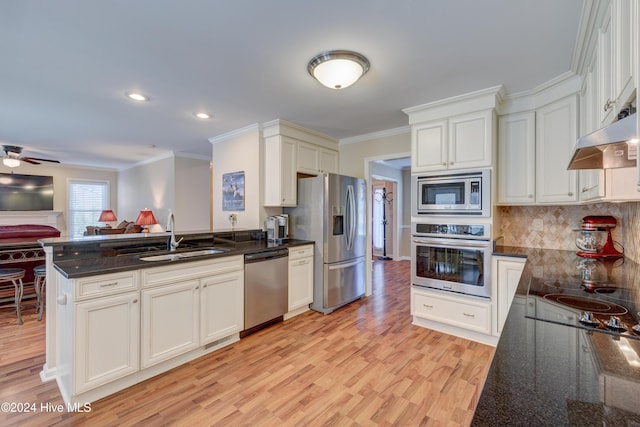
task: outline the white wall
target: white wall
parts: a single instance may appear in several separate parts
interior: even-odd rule
[[[212,190],[213,224],[214,230],[230,229],[231,225],[228,219],[229,214],[234,213],[238,216],[237,228],[263,228],[263,222],[266,214],[262,205],[263,193],[262,184],[263,170],[261,158],[262,142],[260,127],[256,125],[241,132],[212,142],[212,160],[213,186]],[[245,211],[222,211],[222,178],[223,174],[244,171],[245,175]]]
[[[171,155],[120,171],[118,178],[118,198],[120,210],[117,214],[118,220],[135,221],[140,210],[147,208],[152,210],[159,224],[149,228],[153,231],[162,231],[167,219],[169,209],[173,209],[175,205],[175,180],[174,157]]]
[[[117,170],[86,167],[72,166],[61,164],[51,164],[43,163],[40,165],[31,165],[23,161],[19,167],[12,169],[5,166],[0,163],[0,173],[13,173],[25,175],[35,175],[52,176],[54,184],[54,211],[59,211],[63,213],[58,218],[57,227],[61,232],[62,237],[67,235],[68,225],[68,203],[67,192],[69,179],[78,179],[101,180],[108,181],[110,185],[110,208],[114,210],[118,216],[117,192],[118,188]],[[98,224],[98,218],[96,218],[96,224]]]
[[[168,219],[169,209],[174,211],[177,232],[190,231],[206,231],[210,229],[210,195],[209,160],[178,157],[170,154],[121,171],[118,176],[118,198],[120,210],[117,214],[119,220],[135,221],[140,211],[145,208],[151,209],[159,223],[155,226],[151,227],[151,231],[163,231]]]
[[[175,200],[174,213],[177,231],[209,231],[211,227],[211,161],[177,156],[175,160]]]
[[[340,144],[339,150],[340,156],[340,173],[346,175],[365,178],[364,165],[364,161],[368,158],[401,153],[407,153],[411,152],[411,143],[410,132],[369,140],[365,140],[356,143]]]

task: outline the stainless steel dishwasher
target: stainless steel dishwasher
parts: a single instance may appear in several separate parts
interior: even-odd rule
[[[275,249],[258,253],[245,255],[245,297],[244,330],[240,336],[245,336],[279,321],[283,321],[283,315],[288,311],[288,249]]]

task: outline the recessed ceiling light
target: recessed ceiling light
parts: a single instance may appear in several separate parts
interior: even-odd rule
[[[130,99],[136,101],[149,101],[150,99],[149,97],[145,95],[138,92],[131,92],[127,91],[129,92],[125,92],[125,96]]]
[[[194,115],[196,118],[203,119],[210,119],[211,117],[211,115],[207,113],[203,112],[198,112],[194,113]]]

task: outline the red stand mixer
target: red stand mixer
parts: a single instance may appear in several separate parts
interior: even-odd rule
[[[580,250],[576,253],[582,257],[609,260],[624,257],[624,254],[615,248],[611,233],[611,230],[616,227],[617,223],[616,219],[611,216],[585,216],[582,220],[579,232],[579,236],[576,240],[576,244]]]

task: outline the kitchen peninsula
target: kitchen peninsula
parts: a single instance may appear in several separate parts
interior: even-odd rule
[[[196,233],[178,235],[182,240],[177,251],[166,251],[168,234],[97,236],[80,239],[53,238],[40,240],[46,254],[48,279],[47,288],[47,361],[44,371],[51,370],[66,403],[84,403],[94,401],[237,341],[244,326],[244,255],[277,248],[312,248],[313,242],[293,240],[280,244],[268,243],[262,230],[244,230],[240,231]]]
[[[590,290],[587,282],[582,282],[585,262],[572,251],[502,247],[497,247],[493,255],[504,257],[526,257],[527,261],[520,280],[481,395],[472,422],[472,426],[515,425],[599,425],[627,425],[640,422],[640,407],[637,402],[640,391],[640,336],[631,331],[632,324],[639,322],[636,314],[639,309],[640,291],[638,284],[639,265],[629,259],[620,259],[604,266],[607,273],[598,279],[599,288],[618,296],[616,302],[625,302],[628,313],[619,316],[627,330],[619,334],[604,327],[609,316],[598,316],[593,326],[579,321],[583,311],[561,304],[562,299],[550,298],[559,294],[567,297],[564,301],[577,302],[588,299]],[[614,300],[606,295],[601,301],[610,302]],[[570,300],[571,295],[578,295],[578,299]]]

